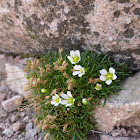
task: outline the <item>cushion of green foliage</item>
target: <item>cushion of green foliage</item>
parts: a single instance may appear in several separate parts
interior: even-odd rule
[[[28,73],[29,84],[27,90],[32,89],[32,95],[29,100],[31,104],[35,110],[35,123],[39,129],[43,132],[46,139],[49,137],[53,140],[84,140],[88,139],[88,136],[91,130],[97,130],[96,124],[96,120],[94,118],[94,110],[99,104],[102,99],[107,100],[110,95],[115,94],[121,89],[120,85],[122,82],[130,73],[126,66],[120,66],[111,61],[109,56],[105,55],[105,56],[91,52],[87,50],[87,51],[81,53],[81,60],[76,64],[72,64],[68,59],[69,53],[62,53],[61,49],[59,53],[54,51],[49,52],[44,56],[39,59],[35,59],[33,62],[29,61],[26,70]],[[67,91],[70,91],[74,100],[74,104],[70,106],[66,106],[59,103],[59,105],[55,106],[51,104],[52,98],[56,93],[61,99],[62,93],[67,93]],[[112,81],[113,82],[108,86],[105,82],[100,80],[100,70],[105,69],[108,71],[110,67],[114,68],[116,72],[114,73],[117,75],[117,79]],[[75,65],[80,65],[86,69],[85,74],[81,77],[76,76],[78,75],[72,76],[73,69]],[[101,84],[102,88],[96,89],[97,84]],[[85,105],[82,101],[82,98],[86,100]],[[77,60],[76,56],[74,60]]]

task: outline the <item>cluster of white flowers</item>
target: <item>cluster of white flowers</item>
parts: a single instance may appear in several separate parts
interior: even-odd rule
[[[73,105],[75,100],[72,96],[71,92],[69,91],[67,91],[67,94],[62,93],[61,96],[63,98],[60,98],[56,93],[54,97],[53,95],[52,98],[51,104],[55,106],[58,106],[59,104],[64,105],[67,107]],[[101,81],[105,81],[106,84],[109,85],[113,82],[111,81],[117,79],[117,77],[115,73],[115,68],[114,70],[111,66],[111,68],[109,68],[109,72],[108,72],[104,69],[100,70],[100,79]],[[77,64],[81,59],[79,50],[73,51],[74,50],[70,51],[70,56],[67,57],[72,64]],[[72,74],[73,76],[78,75],[78,77],[82,77],[86,72],[85,68],[80,65],[76,65],[73,67],[74,71]],[[95,88],[97,91],[102,90],[102,84],[97,83],[95,87]],[[83,98],[82,101],[83,104],[86,105],[88,104],[88,100],[85,98]],[[42,89],[42,92],[47,92],[46,90]]]
[[[81,59],[79,50],[73,51],[74,50],[70,51],[70,56],[67,57],[72,64],[77,64]],[[80,65],[75,65],[74,68],[73,76],[78,75],[80,77],[82,77],[83,74],[84,76],[85,72],[85,68]]]
[[[73,105],[75,100],[72,96],[71,92],[69,91],[67,91],[67,94],[62,93],[61,96],[63,99],[61,99],[56,93],[53,97],[52,95],[52,99],[51,104],[55,106],[58,106],[59,104],[64,105],[67,107]]]

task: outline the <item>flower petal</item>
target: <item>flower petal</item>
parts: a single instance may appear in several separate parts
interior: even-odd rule
[[[75,100],[76,99],[73,99],[73,105]]]
[[[113,80],[117,79],[117,77],[114,73],[113,76]]]
[[[60,104],[65,105],[69,102],[66,100],[62,100]]]
[[[106,77],[103,75],[101,75],[100,78],[101,81],[106,81]]]
[[[81,58],[80,56],[78,62],[82,59]]]
[[[73,60],[71,56],[67,56],[67,57],[72,64]]]
[[[68,97],[66,94],[62,93],[61,96],[62,98],[67,99]]]
[[[104,69],[100,70],[100,72],[101,75],[106,75],[107,73],[108,72]]]
[[[69,106],[73,105],[71,104],[66,104],[66,107]]]
[[[75,53],[80,59],[80,52],[81,51],[77,50],[76,49]]]
[[[76,70],[80,70],[81,66],[79,65],[75,65],[74,68]]]
[[[55,106],[59,105],[59,103],[57,103],[53,106]]]
[[[74,50],[70,51],[70,56],[74,57],[76,55],[74,51],[72,51]]]
[[[115,69],[111,67],[110,69],[109,67],[109,72],[113,74],[115,73]]]
[[[70,91],[67,91],[67,95],[70,97],[72,97],[72,95]]]
[[[56,94],[55,95],[56,97],[60,97]]]
[[[79,77],[83,77],[81,76],[85,73],[81,73],[77,76]]]
[[[72,73],[73,76],[77,75],[81,73],[80,71],[76,71]]]
[[[55,101],[51,101],[52,106],[53,105],[57,103]]]
[[[55,100],[56,96],[52,96],[52,99]]]
[[[112,82],[112,80],[107,80],[105,83],[108,85],[110,85]]]

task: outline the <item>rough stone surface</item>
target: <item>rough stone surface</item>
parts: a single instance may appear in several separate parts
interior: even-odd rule
[[[33,116],[31,116],[35,113],[28,111],[30,110],[26,109],[25,110],[21,112],[13,109],[15,106],[14,104],[10,105],[9,104],[10,103],[11,104],[11,102],[15,103],[12,98],[16,98],[18,96],[22,97],[21,96],[18,92],[15,92],[8,87],[5,80],[6,80],[7,74],[4,68],[2,71],[2,73],[0,73],[0,140],[42,140],[43,138],[42,139],[43,134],[42,133],[38,133],[37,127],[33,125]],[[16,66],[15,65],[21,69],[24,69],[24,65],[26,64],[26,60],[29,60],[27,59],[21,59],[20,55],[14,58],[12,56],[12,62],[8,62],[6,59],[10,56],[4,55],[6,61],[3,61],[3,63],[0,63],[0,68],[4,66],[5,66],[6,63],[9,63],[11,67],[12,66]],[[1,101],[6,103],[6,108],[8,108],[8,104],[10,107],[10,111],[10,112],[6,112],[1,104]],[[25,130],[25,126],[29,123],[32,123],[32,126],[29,133]],[[5,97],[4,99],[4,95],[6,95]],[[12,110],[13,110],[12,113],[11,110]],[[17,99],[16,102],[18,101]],[[3,73],[4,71],[4,75]]]
[[[95,116],[97,119],[98,124],[99,122],[99,129],[107,133],[112,131],[115,125],[116,126],[117,126],[125,124],[125,126],[129,127],[134,126],[140,126],[140,72],[133,77],[128,78],[123,86],[124,90],[122,90],[120,91],[118,96],[114,96],[109,99],[104,107],[98,108],[95,112]]]
[[[5,94],[1,94],[0,92],[0,103],[4,100],[6,95]]]
[[[26,131],[30,131],[28,130],[32,129],[33,125],[31,121],[30,123],[27,124],[25,128]]]
[[[4,134],[8,137],[10,137],[15,133],[11,130],[13,129],[7,128],[9,129],[5,129],[3,133]]]
[[[13,91],[17,92],[23,96],[23,97],[28,98],[30,95],[30,91],[26,91],[24,90],[26,85],[28,82],[28,80],[26,78],[26,73],[18,66],[14,65],[6,64],[7,80],[7,85],[9,85],[9,86]]]
[[[4,118],[7,117],[7,113],[0,107],[0,118]]]
[[[21,103],[23,98],[21,97],[23,96],[18,95],[16,96],[15,96],[7,100],[3,101],[2,102],[2,106],[7,112],[11,112],[17,109]]]
[[[17,121],[18,119],[18,115],[14,115],[14,113],[11,117],[11,121],[12,123]]]
[[[22,129],[26,126],[24,124],[19,121],[17,121],[17,122],[13,124],[13,131],[17,131]]]
[[[11,56],[7,56],[4,54],[0,54],[0,73],[4,74],[5,72],[5,63],[8,63],[13,64],[13,57]]]
[[[107,135],[102,135],[100,136],[101,140],[137,140],[135,138],[123,137],[114,137]]]
[[[45,53],[47,49],[63,47],[66,49],[77,48],[88,45],[91,46],[91,50],[100,52],[113,54],[114,60],[117,56],[117,60],[121,63],[127,63],[132,69],[136,70],[140,69],[140,45],[139,41],[140,35],[139,33],[140,23],[139,17],[140,13],[140,4],[139,0],[85,0],[87,1],[79,0],[38,0],[40,1],[32,0],[22,0],[18,1],[1,0],[0,3],[0,45],[0,51],[8,53],[16,53],[20,54],[23,53],[30,54]]]

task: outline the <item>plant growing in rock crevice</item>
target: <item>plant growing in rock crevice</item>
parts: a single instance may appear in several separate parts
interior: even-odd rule
[[[29,61],[25,70],[28,74],[29,83],[26,88],[26,90],[31,90],[32,94],[29,101],[35,110],[35,123],[40,130],[44,132],[44,138],[46,139],[50,137],[53,140],[62,140],[60,139],[69,140],[88,139],[88,135],[91,130],[97,130],[96,121],[93,116],[94,112],[93,110],[98,106],[102,98],[107,99],[109,95],[116,94],[121,88],[120,84],[123,79],[130,73],[125,66],[121,67],[111,62],[109,56],[104,56],[104,57],[99,54],[87,51],[80,54],[79,50],[75,51],[71,51],[69,56],[64,53],[62,49],[59,49],[59,53],[55,52],[49,52],[44,56],[39,59],[34,59],[34,61]]]

